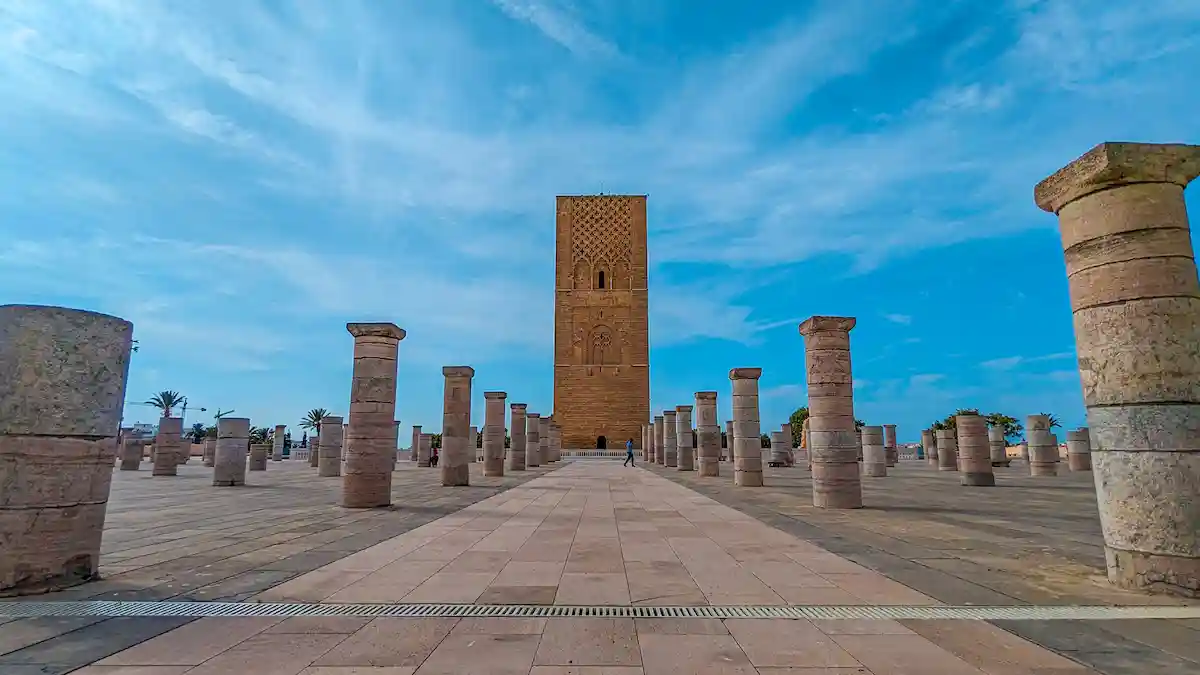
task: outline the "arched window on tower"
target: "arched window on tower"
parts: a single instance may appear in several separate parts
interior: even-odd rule
[[[598,274],[598,288],[601,289],[605,288],[605,274],[604,270],[600,270]]]

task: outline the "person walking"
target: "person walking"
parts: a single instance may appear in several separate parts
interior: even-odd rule
[[[635,466],[634,461],[634,450],[632,438],[629,438],[625,444],[626,450],[626,459],[622,466]]]

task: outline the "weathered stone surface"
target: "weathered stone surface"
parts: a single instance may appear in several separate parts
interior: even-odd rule
[[[550,463],[551,450],[550,445],[550,421],[547,416],[539,418],[539,450],[538,454],[542,465]]]
[[[344,432],[343,419],[339,416],[326,416],[321,419],[319,436],[318,477],[339,477],[341,472]]]
[[[525,417],[526,424],[525,443],[526,448],[525,459],[526,467],[537,467],[541,465],[541,422],[540,413],[527,413]]]
[[[274,429],[274,433],[272,437],[272,448],[271,461],[282,461],[285,442],[286,430],[286,425],[276,425]]]
[[[182,434],[182,418],[164,417],[159,420],[158,430],[155,441],[155,448],[153,460],[152,476],[176,476],[180,455],[183,451]]]
[[[655,453],[654,462],[659,465],[665,465],[666,455],[665,442],[666,444],[665,419],[661,414],[654,417],[654,437]]]
[[[439,458],[439,467],[443,486],[469,486],[469,465],[473,460],[475,451],[470,442],[470,421],[472,390],[473,368],[466,366],[448,366],[443,368],[444,382],[444,406],[441,451]]]
[[[926,429],[921,432],[921,441],[922,447],[927,463],[932,466],[938,466],[938,452],[936,442],[936,437],[933,429]]]
[[[729,371],[732,393],[734,485],[742,487],[763,487],[763,473],[761,443],[761,431],[758,396],[758,381],[761,376],[762,368],[734,368]]]
[[[1007,448],[1007,440],[1002,426],[991,426],[988,430],[988,437],[990,461],[993,467],[1010,465],[1006,454]]]
[[[896,435],[896,425],[882,425],[884,432],[884,445],[887,457],[887,466],[895,466],[899,459]]]
[[[202,465],[208,467],[213,467],[215,464],[216,437],[211,438],[207,437],[203,439],[202,446]]]
[[[733,441],[734,437],[733,430],[733,421],[728,419],[725,423],[725,439],[723,445],[722,460],[732,462],[733,456]]]
[[[213,466],[213,486],[236,486],[245,485],[247,469],[247,450],[249,442],[250,422],[249,418],[240,418],[222,417],[217,420],[217,435]],[[265,469],[265,452],[262,461]]]
[[[319,429],[317,429],[313,436],[309,440],[309,454],[308,459],[310,468],[319,468]]]
[[[504,476],[505,444],[505,417],[507,393],[500,391],[484,392],[485,406],[485,417],[483,433],[483,466],[485,476]]]
[[[821,508],[862,508],[862,494],[860,470],[857,463],[862,451],[854,422],[852,373],[849,331],[856,325],[856,319],[848,317],[813,316],[800,324],[799,331],[804,338],[809,402],[809,431],[811,443],[809,447],[812,469],[814,506]]]
[[[422,433],[418,440],[418,454],[419,456],[418,467],[422,467],[427,468],[431,466],[431,459],[433,451],[433,434],[427,433]]]
[[[1026,434],[1028,447],[1030,476],[1057,476],[1057,467],[1060,458],[1057,437],[1049,431],[1050,422],[1048,416],[1042,415],[1029,415],[1026,422]]]
[[[479,462],[483,462],[483,451],[481,445],[481,441],[478,426],[473,425],[468,428],[468,439],[467,444],[470,461]]]
[[[663,410],[664,430],[664,466],[677,468],[678,464],[678,425],[675,410]]]
[[[120,451],[120,470],[125,471],[135,471],[139,470],[143,455],[145,441],[140,437],[131,437],[123,439]]]
[[[393,323],[347,323],[347,329],[354,338],[353,369],[348,423],[345,430],[342,506],[348,508],[369,508],[389,506],[391,502],[391,456],[395,449],[394,427],[398,344],[407,334]]]
[[[681,405],[676,407],[677,443],[677,468],[681,471],[695,471],[695,449],[693,445],[692,415],[694,406],[688,405]]]
[[[958,452],[956,432],[952,429],[948,430],[940,429],[935,431],[935,440],[938,451],[937,455],[938,471],[958,471]]]
[[[696,421],[698,440],[698,446],[697,450],[699,475],[711,477],[719,476],[719,469],[721,457],[721,436],[717,416],[717,399],[718,393],[714,391],[702,391],[695,394]]]
[[[111,483],[132,343],[132,324],[112,316],[57,307],[6,305],[0,307],[0,595],[21,595],[71,586],[97,578],[100,544]]]
[[[1067,448],[1068,470],[1073,471],[1091,471],[1091,447],[1090,434],[1087,427],[1082,427],[1074,431],[1068,431],[1066,439]]]
[[[863,457],[862,474],[869,477],[886,477],[888,468],[885,440],[885,429],[881,426],[864,426],[862,430]]]
[[[410,456],[410,460],[414,462],[418,462],[418,466],[428,466],[428,457],[424,458],[426,463],[424,464],[420,464],[420,460],[419,451],[422,425],[414,425],[412,428],[412,434]]]
[[[527,440],[526,436],[527,422],[527,404],[519,403],[510,404],[511,420],[510,446],[508,452],[508,471],[524,471],[526,467]]]
[[[995,478],[992,470],[991,453],[988,434],[987,421],[979,415],[957,415],[955,419],[957,447],[959,456],[958,465],[961,486],[995,486]]]
[[[270,445],[264,443],[262,444],[251,444],[249,447],[249,452],[248,471],[265,471],[269,457]]]
[[[768,462],[773,465],[782,466],[787,466],[789,463],[790,449],[788,446],[785,433],[781,431],[773,431],[770,435],[770,449]]]

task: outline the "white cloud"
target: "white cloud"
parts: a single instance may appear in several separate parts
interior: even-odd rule
[[[891,322],[903,325],[909,325],[912,323],[912,319],[911,315],[891,313],[884,315],[884,318]]]
[[[615,45],[590,31],[584,24],[573,16],[574,12],[564,5],[550,0],[492,0],[492,3],[513,19],[529,23],[540,31],[549,39],[559,44],[574,53],[585,56],[591,55],[614,56],[620,54]]]
[[[1022,364],[1034,363],[1075,358],[1075,352],[1057,352],[1048,354],[1030,357],[1020,356],[1012,356],[993,359],[983,361],[979,365],[984,368],[996,370],[1010,370]]]

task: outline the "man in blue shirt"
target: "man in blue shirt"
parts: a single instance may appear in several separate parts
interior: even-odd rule
[[[626,459],[622,466],[634,466],[634,451],[632,438],[629,438],[625,444],[626,450]]]

